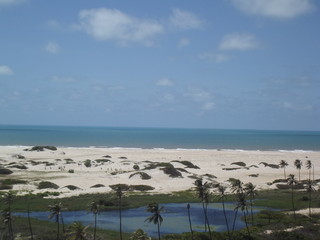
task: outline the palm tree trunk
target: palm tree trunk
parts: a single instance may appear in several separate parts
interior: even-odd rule
[[[233,232],[235,228],[236,219],[237,219],[238,208],[237,208],[235,213],[234,218],[232,230]]]
[[[63,217],[61,212],[60,211],[60,216],[62,225],[63,233],[65,233],[65,227]]]
[[[311,223],[311,189],[309,192],[309,217]]]
[[[202,202],[203,211],[205,216],[205,232],[207,232],[207,224],[206,211],[205,204],[206,203]]]
[[[296,219],[295,208],[294,203],[294,199],[293,195],[294,197],[293,184],[291,188],[292,188],[292,205],[294,216],[295,221]]]
[[[60,228],[59,223],[59,215],[56,215],[57,229],[57,240],[59,240],[59,233],[60,229],[58,228]]]
[[[251,215],[252,225],[254,225],[253,213],[253,209],[252,196],[250,196],[250,201],[251,211]]]
[[[212,239],[212,235],[209,222],[207,211],[207,207],[205,210],[205,217],[208,228],[210,239],[211,240]]]
[[[30,207],[28,203],[28,210],[27,208],[28,218],[28,222],[30,234],[31,238],[29,239],[33,240],[33,232],[31,224],[30,213]]]
[[[246,215],[245,211],[243,211],[244,217],[245,222],[247,231],[249,236],[250,236],[250,232],[248,227]]]
[[[224,199],[222,199],[223,207],[223,211],[226,224],[228,233],[228,237],[230,240],[230,232],[227,218],[225,208]]]
[[[122,205],[121,196],[119,199],[119,213],[120,227],[120,240],[122,240]]]
[[[94,240],[96,239],[96,233],[97,219],[97,215],[95,212],[95,217],[94,230]]]
[[[158,226],[158,240],[160,240],[160,224],[159,220],[157,224]]]
[[[286,175],[285,166],[284,169],[284,179],[286,179]]]
[[[192,240],[194,239],[192,225],[191,221],[190,208],[190,204],[187,205],[188,213],[189,223],[191,235],[192,236]]]

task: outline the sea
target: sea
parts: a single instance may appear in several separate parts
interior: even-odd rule
[[[291,131],[247,130],[215,129],[194,129],[172,128],[148,128],[126,127],[101,127],[69,126],[35,126],[13,125],[0,125],[0,146],[24,146],[47,145],[59,147],[98,147],[119,148],[168,149],[215,149],[252,150],[307,151],[320,151],[320,131]]]

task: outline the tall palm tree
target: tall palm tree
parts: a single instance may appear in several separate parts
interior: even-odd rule
[[[116,197],[118,198],[119,214],[119,220],[120,240],[122,240],[122,199],[124,195],[124,192],[125,188],[120,185],[118,185],[115,190]]]
[[[158,240],[160,240],[160,226],[163,221],[163,219],[161,215],[162,210],[163,212],[164,207],[158,207],[160,206],[156,203],[152,203],[147,206],[147,211],[152,213],[153,214],[144,221],[153,222],[155,224],[157,224],[158,232]]]
[[[236,209],[241,209],[241,210],[243,213],[244,218],[246,226],[247,231],[249,236],[250,236],[250,232],[248,227],[247,218],[248,209],[246,200],[246,196],[245,193],[241,192],[243,193],[238,193],[237,196],[237,202]]]
[[[47,217],[50,219],[52,219],[54,217],[57,224],[57,240],[59,240],[60,236],[60,218],[63,225],[63,229],[64,229],[64,225],[62,215],[62,206],[61,202],[57,203],[54,204],[48,206],[49,210],[52,213]],[[64,233],[64,230],[63,231]]]
[[[90,203],[89,208],[90,206],[90,210],[94,215],[94,237],[93,239],[95,240],[96,239],[96,235],[97,221],[97,215],[98,215],[100,210],[99,203],[96,201],[94,201]]]
[[[13,229],[12,224],[12,211],[11,206],[13,202],[14,196],[12,192],[11,191],[4,193],[4,196],[2,200],[5,205],[7,205],[7,207],[5,211],[3,212],[5,225],[9,226],[8,227],[9,239],[14,239]]]
[[[284,160],[281,160],[279,164],[280,167],[284,169],[284,179],[286,179],[286,171],[285,170],[287,165],[288,167],[288,163]]]
[[[291,194],[292,202],[292,207],[294,215],[295,220],[296,218],[295,210],[294,201],[294,185],[298,184],[297,183],[296,179],[295,181],[295,176],[292,174],[290,174],[288,180],[288,185],[291,186],[292,196]]]
[[[308,192],[309,196],[309,218],[311,222],[311,204],[312,198],[311,200],[312,194],[312,192],[316,190],[314,189],[313,185],[314,185],[313,181],[312,181],[309,179],[308,179],[306,187],[306,191]]]
[[[30,212],[30,201],[32,197],[31,191],[30,193],[29,191],[28,198],[28,202],[27,211],[28,223],[30,234],[30,238],[31,240],[35,239],[33,237],[33,232],[31,223]]]
[[[250,202],[251,215],[252,225],[254,225],[253,212],[253,200],[258,194],[256,189],[255,188],[257,187],[250,182],[248,183],[246,183],[245,186],[244,190],[247,196],[249,196]]]
[[[192,226],[191,220],[190,209],[190,204],[188,203],[187,205],[188,215],[190,230],[192,238],[192,240],[194,239],[193,231]]]
[[[300,181],[300,173],[302,166],[302,161],[298,159],[296,159],[294,163],[295,167],[298,169],[299,175],[299,183]]]
[[[219,196],[219,200],[222,201],[223,211],[226,224],[228,233],[228,237],[230,240],[230,231],[228,223],[228,220],[226,215],[225,206],[225,196],[226,198],[225,192],[227,188],[225,185],[223,185],[219,184],[218,186]]]
[[[206,207],[209,201],[209,197],[210,193],[209,188],[210,190],[210,184],[207,182],[203,183],[202,179],[197,179],[194,184],[195,185],[195,189],[197,196],[201,201],[202,202],[202,206],[205,218],[205,227],[207,224],[208,228],[210,237],[211,240],[212,238],[212,236],[209,222],[208,217],[207,211],[207,207]]]
[[[3,238],[6,239],[11,240],[15,239],[13,237],[12,229],[10,229],[10,225],[12,221],[12,218],[10,210],[6,209],[4,209],[1,214],[2,220],[5,226],[4,229],[8,228],[7,229],[7,233],[6,235],[4,230],[4,233],[3,231],[4,237],[9,237],[7,238]],[[0,234],[1,240],[2,238],[2,234]]]
[[[309,171],[309,181],[311,178],[311,174],[312,164],[311,160],[307,160],[306,165],[306,167]]]
[[[236,195],[241,194],[243,193],[243,182],[242,182],[238,179],[237,179],[231,183],[231,190],[232,192],[238,194]],[[235,211],[233,223],[232,231],[234,231],[238,212],[238,208],[235,208]],[[237,202],[237,198],[236,196],[236,200]]]
[[[89,226],[85,226],[80,222],[76,221],[78,222],[75,222],[71,225],[70,230],[67,234],[67,236],[66,240],[87,240],[87,232],[86,232]]]

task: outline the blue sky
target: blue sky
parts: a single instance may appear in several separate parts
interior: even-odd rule
[[[129,1],[113,0],[106,1],[90,0],[47,1],[38,0],[0,0],[0,124],[72,125],[162,127],[303,130],[320,130],[320,2],[313,0],[206,0],[199,1],[163,0],[154,1],[146,0]]]

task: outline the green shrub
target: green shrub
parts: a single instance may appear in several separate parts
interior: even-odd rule
[[[2,168],[0,170],[0,175],[9,175],[13,173],[14,172],[8,169]]]
[[[74,169],[70,169],[69,168],[68,173],[74,173]]]
[[[182,161],[174,160],[176,161],[172,161],[172,162],[176,162],[180,163],[184,165],[188,168],[200,169],[200,168],[189,161],[184,161],[186,160]]]
[[[141,191],[147,191],[154,190],[154,187],[147,185],[131,185],[129,186],[130,190]]]
[[[41,151],[44,151],[46,149],[54,151],[58,150],[57,149],[57,148],[53,146],[35,146],[30,149],[29,150],[27,149],[24,151],[39,151],[37,152]]]
[[[163,172],[173,178],[180,177],[182,177],[181,171],[180,173],[177,169],[172,166],[168,166],[166,167],[160,168]]]
[[[73,185],[68,185],[64,187],[68,188],[70,190],[75,190],[79,189],[79,188]]]
[[[142,180],[146,180],[151,179],[151,176],[146,173],[142,172],[137,172],[132,174],[128,177],[130,178],[136,175],[140,175],[140,177]]]
[[[90,187],[91,188],[96,188],[105,187],[105,185],[101,184],[96,184]]]
[[[17,164],[15,165],[9,166],[12,168],[22,169],[23,170],[27,169],[29,168],[22,164]]]
[[[47,181],[43,181],[39,183],[38,188],[39,189],[48,189],[46,188],[58,189],[59,187],[59,186],[51,182]]]
[[[140,170],[140,168],[136,163],[133,167],[134,170]]]
[[[91,160],[87,159],[84,163],[84,164],[87,168],[90,167],[91,167]]]
[[[232,165],[236,165],[244,167],[247,165],[243,162],[234,162],[230,164]]]

